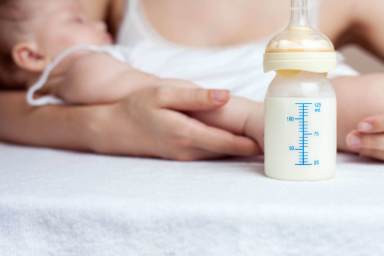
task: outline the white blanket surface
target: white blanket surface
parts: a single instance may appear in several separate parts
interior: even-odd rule
[[[103,156],[89,154],[13,146],[0,144],[0,256],[108,256],[137,256],[141,255],[156,256],[248,256],[313,255],[352,256],[357,255],[384,256],[384,164],[347,155],[339,155],[337,179],[320,182],[283,182],[264,177],[262,159],[235,159],[186,163],[149,159]]]

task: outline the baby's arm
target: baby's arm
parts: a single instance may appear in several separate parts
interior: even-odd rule
[[[69,103],[76,104],[85,104],[108,103],[115,102],[127,95],[131,92],[145,86],[153,85],[158,78],[154,76],[137,70],[131,67],[127,64],[121,62],[106,54],[100,53],[93,53],[80,56],[73,60],[73,61],[62,77],[59,82],[50,86],[52,93]]]

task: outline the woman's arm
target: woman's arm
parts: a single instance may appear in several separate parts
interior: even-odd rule
[[[340,48],[349,44],[357,44],[384,60],[384,25],[383,27],[384,19],[383,11],[384,9],[384,0],[344,0],[340,1],[328,0],[317,0],[319,3],[319,29],[323,32],[332,40],[337,48]]]
[[[368,117],[384,113],[384,74],[371,74],[368,75],[344,77],[340,77],[333,80],[333,84],[337,94],[338,102],[338,148],[343,151],[355,152],[357,151],[351,149],[350,145],[347,145],[347,136],[353,131],[357,129],[359,122]]]
[[[384,160],[384,120],[384,74],[371,74],[355,77],[341,77],[334,80],[333,83],[337,93],[339,106],[338,114],[338,145],[340,150],[357,153],[366,156],[378,159]],[[384,1],[380,0],[369,0],[365,1],[357,0],[347,0],[343,1],[323,0],[321,3],[321,22],[320,27],[334,42],[338,48],[351,43],[358,44],[378,57],[384,60],[384,21]],[[372,130],[365,130],[367,126],[366,122],[370,122],[371,126],[376,127]]]
[[[210,111],[221,107],[228,102],[229,96],[227,92],[212,90],[205,90],[194,88],[157,88],[153,87],[136,91],[124,99],[115,104],[94,106],[50,106],[39,108],[31,108],[25,104],[25,93],[15,92],[0,92],[0,140],[15,143],[37,146],[75,150],[90,151],[98,153],[157,157],[180,160],[192,160],[212,158],[225,155],[254,155],[257,151],[257,145],[251,140],[222,130],[207,126],[179,112]],[[221,97],[216,97],[217,93]]]
[[[371,52],[384,61],[384,1],[382,0],[353,0],[352,17],[352,21],[353,21],[351,29],[354,37],[354,41]]]
[[[0,140],[9,142],[29,145],[78,150],[92,150],[92,146],[90,136],[92,136],[94,124],[94,113],[90,107],[72,107],[68,108],[57,106],[53,106],[41,108],[31,108],[26,104],[25,93],[19,92],[0,92]]]
[[[338,143],[341,150],[380,160],[384,160],[384,74],[372,74],[355,77],[342,77],[334,80],[334,85],[337,92],[339,109],[339,119],[338,126],[339,130]]]

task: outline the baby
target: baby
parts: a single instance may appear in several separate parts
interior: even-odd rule
[[[89,20],[78,2],[74,0],[57,0],[53,1],[35,0],[0,0],[0,28],[2,32],[0,38],[0,84],[10,85],[14,88],[21,86],[28,89],[32,86],[36,89],[43,88],[39,90],[39,94],[52,94],[66,103],[75,104],[95,104],[112,103],[122,98],[135,90],[148,86],[196,86],[190,82],[172,79],[162,79],[133,68],[119,57],[116,49],[112,46],[112,38],[106,30],[106,26],[102,23]],[[262,145],[263,129],[263,112],[262,103],[258,103],[242,98],[233,97],[227,105],[219,110],[208,113],[196,114],[193,117],[213,126],[225,129],[236,134],[244,135],[252,138]],[[80,45],[92,45],[92,51],[81,49],[62,55],[64,51]],[[39,102],[38,98],[29,100]],[[63,58],[57,59],[61,54]],[[46,75],[40,80],[42,74]],[[220,98],[215,99],[220,102]]]

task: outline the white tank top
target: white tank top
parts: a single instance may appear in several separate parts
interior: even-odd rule
[[[161,36],[151,24],[145,15],[141,0],[127,0],[125,8],[125,16],[118,37],[118,44],[126,47],[131,48],[131,64],[135,67],[160,76],[190,80],[203,87],[229,89],[233,94],[248,97],[259,101],[263,100],[269,84],[274,76],[273,72],[265,74],[263,71],[263,56],[265,48],[272,36],[261,39],[259,41],[232,47],[220,48],[193,48],[174,43]],[[342,54],[338,54],[339,64],[336,70],[330,73],[330,77],[345,75],[354,75],[359,74],[343,62]],[[308,3],[310,12],[309,17],[311,22],[314,27],[318,26],[319,0],[309,0]]]

